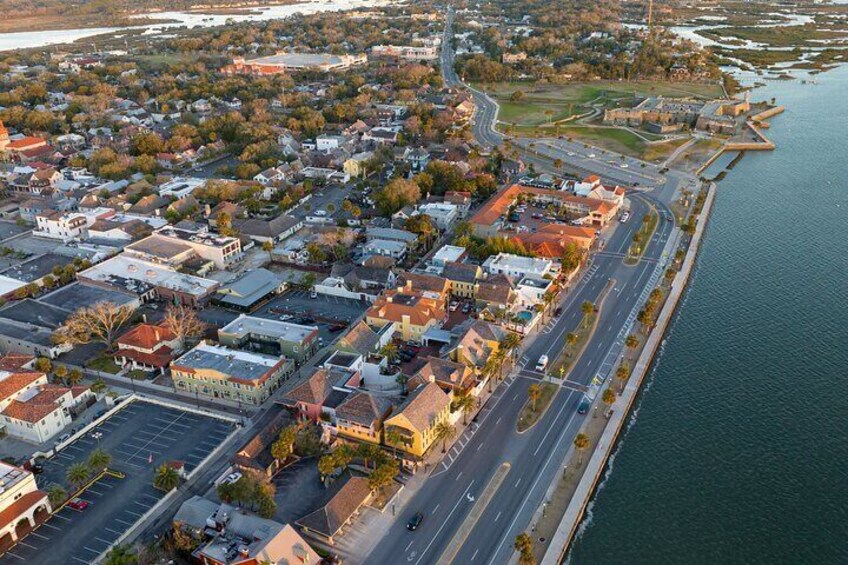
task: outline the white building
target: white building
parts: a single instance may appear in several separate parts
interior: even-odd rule
[[[158,187],[158,191],[161,196],[172,196],[177,199],[183,198],[206,183],[205,179],[190,177],[176,177],[164,183]]]
[[[336,135],[323,134],[316,137],[316,149],[323,152],[327,152],[331,150],[339,148],[345,141],[344,137]]]
[[[551,288],[554,283],[552,279],[539,278],[532,276],[525,276],[516,284],[516,304],[523,308],[531,308],[544,302],[544,296]]]
[[[75,212],[52,211],[45,213],[36,215],[36,228],[33,233],[35,235],[47,238],[56,239],[66,242],[74,240],[83,240],[87,238],[87,229],[88,225],[85,215]]]
[[[43,522],[49,517],[51,510],[47,493],[38,489],[34,476],[31,472],[15,466],[0,462],[0,484],[4,485],[0,493],[0,547],[8,547],[16,542],[38,524]]]
[[[541,278],[548,274],[552,274],[554,266],[553,261],[549,259],[525,257],[504,253],[499,253],[498,255],[490,257],[484,262],[483,267],[489,274],[502,274],[513,277],[520,278],[528,276]]]
[[[430,260],[430,264],[436,267],[443,268],[448,263],[462,262],[466,256],[466,250],[464,247],[449,245],[445,245],[436,252]]]
[[[431,217],[436,225],[441,230],[446,230],[455,222],[459,219],[459,210],[457,206],[449,203],[427,203],[419,206],[418,210],[419,214],[425,214]]]
[[[11,371],[0,371],[0,422],[8,434],[34,443],[44,443],[54,436],[71,423],[71,409],[93,397],[87,386],[69,387],[48,383],[46,374],[24,367]]]

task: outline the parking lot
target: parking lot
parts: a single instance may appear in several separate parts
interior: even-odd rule
[[[338,325],[349,325],[351,321],[361,316],[370,305],[368,302],[318,294],[316,298],[310,298],[310,292],[303,290],[291,290],[268,302],[251,315],[278,320],[285,315],[290,315],[295,318],[288,320],[297,323],[297,317],[307,316],[311,317],[316,321],[303,324],[317,326],[324,344],[329,344],[339,336]],[[331,331],[331,326],[336,326],[337,331]]]
[[[112,456],[111,470],[122,472],[127,477],[104,476],[78,496],[89,504],[83,511],[66,506],[0,558],[1,565],[27,563],[62,564],[90,563],[107,548],[166,494],[152,487],[153,474],[158,466],[172,460],[184,462],[187,473],[195,469],[234,429],[232,423],[177,409],[135,400],[116,413],[101,425],[70,445],[44,464],[44,472],[36,477],[39,487],[45,491],[54,483],[66,486],[65,474],[72,464],[86,461],[92,451],[100,447]],[[94,436],[95,431],[103,435],[98,438]]]

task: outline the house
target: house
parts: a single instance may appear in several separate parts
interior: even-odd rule
[[[406,255],[409,250],[408,244],[398,241],[391,240],[371,239],[363,246],[363,252],[367,255],[376,255],[390,257],[398,261],[402,260]]]
[[[88,235],[88,223],[85,215],[79,213],[67,212],[57,210],[36,215],[36,228],[33,233],[36,235],[47,238],[56,239],[66,242],[87,239]]]
[[[318,422],[323,419],[331,419],[335,414],[336,409],[354,390],[360,386],[361,378],[359,372],[335,368],[319,367],[314,369],[308,379],[285,394],[281,400],[284,404],[293,408],[298,418],[310,420],[314,422]]]
[[[540,278],[554,273],[554,262],[550,259],[526,257],[505,253],[499,253],[498,255],[489,257],[483,264],[483,269],[490,274],[502,274],[517,278],[521,278],[527,276],[532,276]]]
[[[142,323],[135,326],[117,338],[116,343],[117,350],[114,356],[115,361],[119,366],[146,371],[157,371],[161,373],[173,360],[183,345],[179,337],[168,326]]]
[[[272,219],[266,220],[259,218],[254,218],[234,220],[233,225],[240,233],[260,243],[267,241],[274,243],[282,241],[292,235],[303,227],[303,220],[290,215],[283,214]]]
[[[260,473],[270,479],[280,468],[281,462],[271,455],[271,447],[278,438],[280,431],[290,423],[290,418],[285,411],[280,411],[271,421],[248,440],[235,454],[232,461],[234,466],[243,471],[251,471]]]
[[[429,259],[429,264],[441,271],[449,263],[463,263],[467,256],[466,248],[462,247],[450,245],[444,245]]]
[[[364,357],[379,352],[382,347],[389,343],[394,332],[394,328],[393,324],[388,324],[379,329],[375,329],[370,326],[364,321],[360,320],[356,324],[349,328],[347,332],[338,339],[335,345],[337,350],[353,353]]]
[[[241,508],[234,507],[224,503],[219,504],[196,495],[182,503],[173,520],[173,527],[201,542],[192,555],[195,561],[204,565],[268,565],[321,564],[321,558],[297,532],[292,526],[256,516]]]
[[[424,295],[424,293],[413,289],[408,285],[405,287],[387,291],[375,301],[365,314],[366,320],[369,325],[377,327],[382,327],[389,323],[394,323],[397,334],[405,341],[418,341],[429,328],[441,326],[446,318],[446,311],[444,302]]]
[[[304,535],[314,537],[331,545],[358,513],[361,507],[369,502],[373,496],[367,477],[350,477],[326,505],[294,522],[301,530]]]
[[[295,360],[297,364],[303,363],[314,355],[319,346],[319,331],[317,327],[302,325],[281,321],[255,317],[242,314],[237,318],[218,330],[218,339],[221,344],[228,347],[240,349],[251,349],[275,355],[281,355]]]
[[[430,274],[410,272],[403,272],[399,277],[399,282],[400,286],[421,292],[425,297],[432,298],[445,304],[450,294],[450,281],[440,276]]]
[[[471,393],[477,383],[475,371],[463,363],[455,362],[449,359],[443,359],[431,356],[427,356],[423,361],[424,362],[410,377],[406,384],[408,390],[413,391],[419,386],[432,382],[437,384],[442,390],[453,398],[459,395]]]
[[[455,223],[459,218],[459,211],[457,206],[449,203],[434,203],[421,204],[418,208],[418,213],[428,215],[440,230],[445,231]]]
[[[236,310],[251,311],[256,308],[269,297],[282,293],[285,289],[285,284],[274,273],[263,268],[247,271],[238,278],[223,285],[219,288],[214,299],[216,303]]]
[[[262,404],[294,371],[294,362],[286,358],[235,350],[202,342],[171,364],[171,373],[177,389],[213,398],[258,405]]]
[[[262,171],[253,177],[253,180],[265,186],[281,182],[285,180],[285,173],[277,167],[272,167]]]
[[[224,270],[231,266],[243,257],[241,243],[238,238],[219,235],[203,231],[198,231],[183,229],[171,226],[166,226],[144,239],[126,246],[125,251],[130,254],[146,260],[163,263],[178,267],[195,256],[207,261],[212,262],[217,269]]]
[[[448,356],[451,360],[477,369],[479,375],[490,356],[497,352],[500,348],[500,344],[509,332],[496,325],[481,320],[469,319],[463,324],[451,330],[457,335],[457,340],[451,344]]]
[[[46,374],[35,370],[21,356],[14,356],[14,365],[8,357],[3,360],[4,366],[12,365],[11,370],[0,370],[0,423],[7,434],[35,443],[44,443],[53,437],[71,423],[72,414],[94,401],[94,396],[87,386],[68,387],[48,382]]]
[[[556,286],[553,280],[539,277],[529,276],[525,276],[520,279],[516,285],[517,305],[524,308],[530,308],[543,304],[545,295],[553,292]]]
[[[391,403],[385,396],[377,396],[365,391],[355,391],[336,407],[333,429],[337,435],[357,441],[380,444],[382,439],[383,422],[393,408]]]
[[[0,493],[0,548],[6,550],[19,541],[31,531],[46,521],[50,516],[52,511],[47,492],[39,489],[34,476],[32,472],[4,462],[0,462],[0,483],[4,487]]]
[[[482,278],[483,272],[479,265],[454,262],[450,262],[445,264],[441,275],[450,282],[451,295],[460,298],[474,298],[476,295],[477,284],[478,280]]]
[[[412,391],[401,405],[395,408],[392,415],[384,422],[385,435],[399,437],[398,447],[414,457],[421,458],[436,440],[435,427],[442,422],[448,422],[450,415],[450,397],[434,382],[429,382]]]
[[[343,163],[343,171],[352,178],[364,178],[367,173],[367,167],[369,162],[373,156],[373,152],[369,151],[363,151],[353,155]]]

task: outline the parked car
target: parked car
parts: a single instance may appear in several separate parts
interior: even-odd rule
[[[222,484],[231,484],[236,482],[242,478],[242,473],[238,472],[234,472],[230,474],[222,481]]]
[[[80,511],[85,510],[89,504],[89,502],[78,497],[69,501],[67,505],[71,508]]]
[[[578,413],[581,414],[585,414],[587,413],[589,409],[591,404],[588,398],[584,397],[578,407]]]
[[[450,303],[449,308],[450,311],[453,312],[457,310],[459,306],[459,303],[455,301],[454,301]]]
[[[418,529],[423,520],[423,513],[418,512],[408,521],[407,526],[408,531],[414,531]]]
[[[471,304],[469,303],[465,303],[462,308],[462,313],[467,314],[471,311]]]
[[[315,299],[319,296],[318,295],[317,291],[313,289],[310,293],[310,297],[311,299]]]
[[[337,332],[344,330],[347,326],[346,324],[334,324],[329,326],[329,331],[334,333]]]
[[[563,308],[560,306],[556,308],[554,312],[554,316],[558,317],[559,316],[562,314]]]
[[[30,470],[31,470],[33,474],[40,474],[44,471],[44,467],[43,464],[39,463],[34,463],[36,464],[33,464]]]

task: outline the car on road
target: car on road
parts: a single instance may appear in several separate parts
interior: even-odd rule
[[[587,413],[589,409],[591,404],[588,398],[584,397],[581,401],[578,407],[578,414],[585,414]]]
[[[68,502],[68,506],[73,509],[80,511],[85,510],[89,504],[88,501],[82,499],[78,497]]]
[[[280,322],[281,321],[288,321],[292,319],[293,317],[293,316],[289,314],[285,314],[279,317]]]
[[[629,167],[630,166],[626,163],[623,163],[619,166],[623,169],[625,169]]]
[[[423,513],[418,512],[408,521],[407,526],[408,531],[416,531],[421,524],[423,520]]]
[[[629,220],[630,216],[630,212],[626,212],[622,214],[619,220],[620,220],[620,223],[625,223]]]
[[[546,369],[549,360],[547,355],[542,355],[539,359],[536,365],[536,370],[540,372],[544,371]]]
[[[595,159],[596,157],[597,156],[593,153],[590,153],[586,156],[591,159]]]

